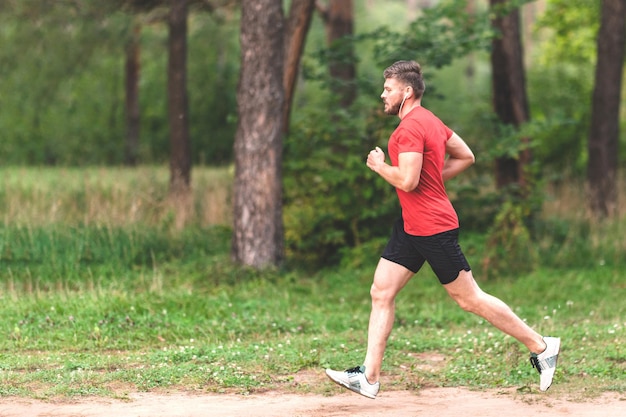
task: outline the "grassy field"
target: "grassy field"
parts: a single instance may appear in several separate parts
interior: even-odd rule
[[[343,368],[361,363],[364,353],[369,306],[369,288],[378,253],[374,248],[358,268],[334,267],[310,273],[293,268],[260,272],[234,267],[229,260],[229,170],[199,169],[194,170],[194,224],[180,231],[172,227],[172,211],[165,205],[168,177],[166,168],[80,170],[15,168],[2,170],[0,193],[0,299],[0,394],[48,398],[58,396],[93,395],[124,397],[128,392],[167,389],[245,393],[272,388],[322,393],[334,390],[333,385],[303,382],[295,376],[327,367]],[[546,236],[539,241],[542,262],[532,273],[480,282],[485,290],[505,300],[518,314],[543,334],[563,337],[561,362],[556,377],[557,388],[587,395],[609,390],[626,392],[624,241],[624,216],[608,225],[594,225],[575,209],[585,204],[569,189],[546,200]],[[536,390],[538,377],[530,367],[524,347],[476,317],[463,312],[448,299],[430,271],[422,270],[399,296],[396,322],[384,363],[385,389],[414,389],[425,386],[514,387],[530,391]],[[470,235],[467,242],[470,261],[479,264],[484,238]]]

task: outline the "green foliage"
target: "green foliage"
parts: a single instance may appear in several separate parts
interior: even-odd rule
[[[524,211],[522,206],[513,204],[509,201],[504,203],[501,210],[496,217],[488,238],[486,252],[482,261],[483,274],[487,277],[497,277],[512,274],[523,274],[532,271],[537,262],[538,253],[525,222],[528,216]]]
[[[379,62],[388,63],[399,60],[414,59],[429,68],[440,68],[450,64],[453,60],[472,52],[487,49],[495,35],[485,11],[472,15],[466,12],[466,2],[461,0],[447,0],[439,2],[431,8],[424,9],[419,17],[411,23],[406,31],[400,32],[394,29],[383,28],[369,34],[376,43],[375,54]]]
[[[294,125],[285,143],[284,166],[285,201],[284,212],[287,249],[295,258],[323,264],[334,263],[339,260],[339,248],[358,245],[374,237],[388,233],[392,218],[399,215],[394,190],[365,166],[366,155],[376,144],[375,136],[369,135],[362,129],[363,120],[359,117],[342,110],[331,112],[311,112],[306,123]]]
[[[375,55],[378,61],[386,64],[399,60],[414,59],[429,68],[440,68],[450,65],[454,60],[475,52],[489,51],[492,40],[498,36],[491,24],[491,19],[507,14],[532,0],[520,0],[510,1],[492,9],[486,9],[482,8],[469,12],[467,8],[467,2],[463,0],[442,0],[431,7],[422,9],[420,15],[411,23],[407,29],[400,32],[396,29],[380,28],[364,36],[365,40],[369,38],[375,43]]]
[[[189,64],[188,73],[190,113],[190,133],[195,162],[217,165],[227,164],[232,160],[233,146],[237,116],[236,87],[239,76],[239,52],[237,19],[231,18],[224,22],[216,18],[211,14],[201,14],[192,17],[189,39]]]
[[[589,128],[591,92],[592,87],[591,68],[587,65],[575,65],[568,62],[545,66],[538,64],[528,71],[529,84],[528,88],[532,123],[541,129],[533,130],[533,157],[542,164],[541,174],[562,180],[568,175],[583,176],[586,171],[587,139]]]
[[[586,146],[589,124],[593,83],[593,73],[596,56],[596,38],[599,25],[599,2],[549,0],[545,11],[536,24],[536,30],[545,40],[539,43],[533,57],[533,63],[528,70],[528,88],[532,119],[548,122],[545,130],[536,133],[537,145],[534,150],[535,157],[541,161],[543,174],[561,177],[567,174],[583,176],[586,171]]]
[[[564,62],[572,63],[576,65],[584,65],[595,62],[596,56],[596,38],[600,23],[600,2],[596,2],[584,0],[548,0],[545,11],[538,22],[538,27],[547,29],[548,35],[545,43],[542,43],[542,50],[540,54],[540,61],[544,66],[560,65]]]
[[[114,2],[39,2],[29,0],[11,3],[0,16],[0,40],[3,46],[0,56],[0,108],[0,129],[3,133],[0,149],[3,164],[74,165],[105,164],[120,164],[124,162],[124,138],[126,133],[124,77],[125,48],[134,24],[133,16],[121,13]],[[231,159],[234,132],[235,96],[238,68],[238,52],[236,19],[230,16],[219,21],[216,13],[193,12],[189,18],[188,57],[190,120],[190,128],[194,163],[225,164]],[[162,21],[142,25],[140,88],[141,117],[140,160],[144,163],[163,162],[169,159],[166,76],[167,72],[167,27]]]
[[[78,6],[26,1],[13,4],[10,13],[1,14],[2,60],[8,63],[0,68],[0,87],[3,91],[0,102],[3,111],[0,117],[0,128],[4,133],[1,147],[4,163],[44,163],[51,164],[68,162],[69,154],[80,155],[87,160],[97,153],[104,163],[117,150],[110,139],[103,140],[102,132],[109,132],[114,138],[123,128],[117,121],[122,114],[111,103],[115,101],[119,77],[111,77],[111,66],[119,66],[120,62],[107,55],[101,58],[97,52],[105,51],[108,46],[122,39],[121,20],[119,16],[104,16],[106,8],[102,8],[102,15],[81,14]],[[94,132],[92,149],[86,148],[85,131]],[[80,103],[79,95],[101,98]],[[84,82],[84,72],[92,72],[89,84]]]

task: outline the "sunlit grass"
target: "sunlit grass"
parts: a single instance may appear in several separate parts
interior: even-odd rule
[[[172,208],[167,204],[169,180],[169,169],[164,166],[142,166],[135,168],[25,168],[0,168],[0,213],[4,224],[34,226],[55,224],[74,225],[100,225],[123,226],[135,224],[156,225],[171,223],[173,218]],[[195,167],[192,173],[193,211],[191,223],[202,226],[231,223],[230,196],[232,177],[231,170],[226,168]]]

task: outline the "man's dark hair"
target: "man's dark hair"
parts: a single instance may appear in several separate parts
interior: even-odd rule
[[[414,61],[398,61],[393,64],[384,70],[383,74],[385,79],[394,78],[413,88],[417,97],[415,98],[421,98],[425,90],[425,85],[420,65]]]

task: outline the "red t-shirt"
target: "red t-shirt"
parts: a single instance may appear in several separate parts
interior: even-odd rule
[[[423,154],[423,164],[418,187],[409,193],[396,189],[402,210],[405,233],[417,236],[429,236],[458,228],[459,224],[457,215],[447,195],[442,177],[442,171],[446,155],[446,143],[453,133],[444,123],[431,112],[420,106],[411,110],[402,120],[389,139],[388,152],[393,166],[398,166],[398,154],[405,152],[417,152]]]

